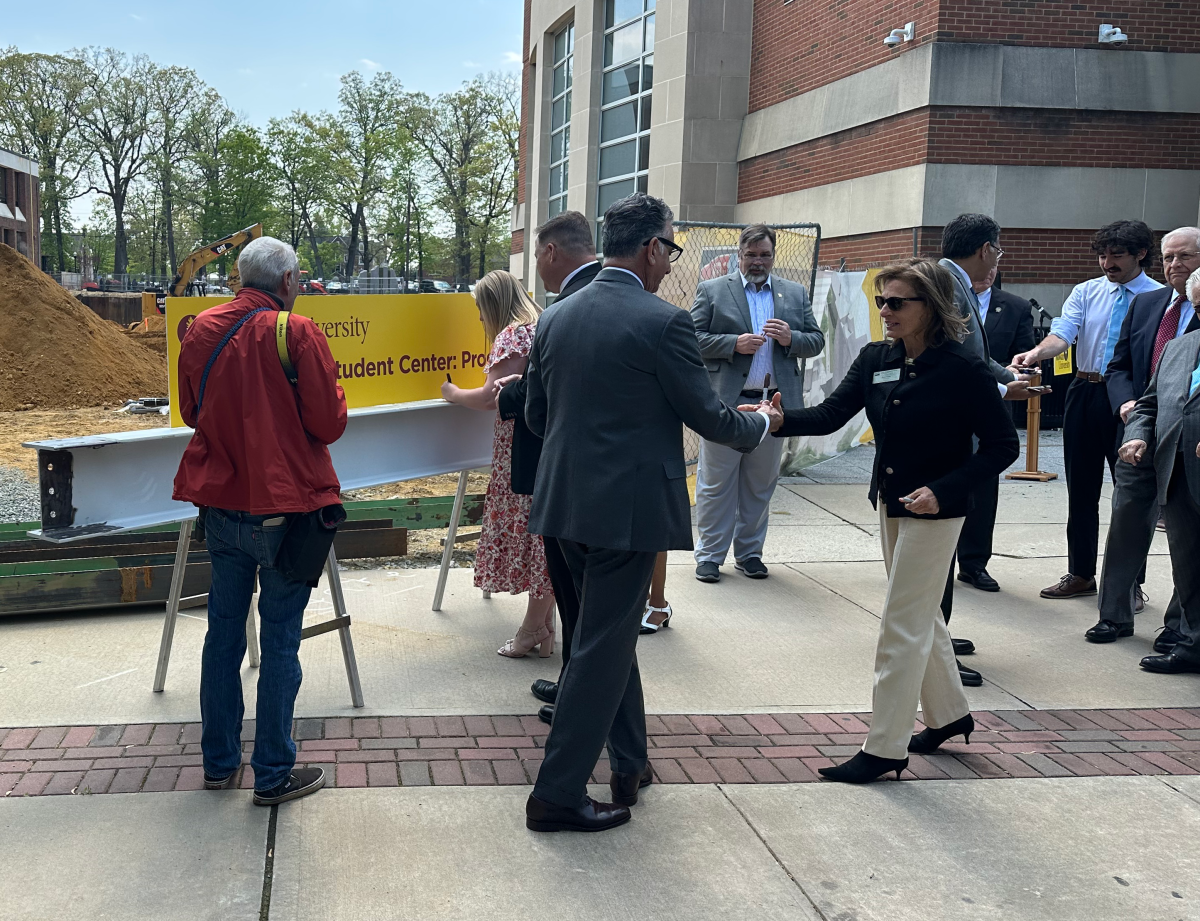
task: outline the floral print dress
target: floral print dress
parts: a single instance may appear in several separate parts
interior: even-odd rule
[[[511,456],[514,422],[496,417],[491,478],[487,491],[474,572],[474,586],[489,592],[518,594],[526,592],[539,599],[553,595],[548,573],[542,536],[528,533],[528,522],[532,497],[513,493],[511,489]],[[506,327],[497,337],[485,368],[485,374],[498,362],[509,357],[528,357],[532,348],[534,329],[532,325]]]

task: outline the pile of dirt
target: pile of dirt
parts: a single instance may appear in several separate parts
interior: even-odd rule
[[[165,318],[161,316],[150,316],[132,324],[122,330],[129,338],[138,343],[159,353],[165,357],[168,349]]]
[[[32,409],[61,409],[120,403],[123,399],[147,396],[164,396],[167,392],[167,357],[128,337],[118,324],[101,319],[14,249],[0,243],[0,411]]]

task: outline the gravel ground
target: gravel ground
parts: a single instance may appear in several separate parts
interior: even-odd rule
[[[40,520],[40,496],[36,485],[28,479],[22,471],[9,467],[0,466],[0,522],[18,522]]]

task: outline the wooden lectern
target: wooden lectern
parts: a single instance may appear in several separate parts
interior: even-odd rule
[[[1057,474],[1038,471],[1038,442],[1040,430],[1041,398],[1039,394],[1028,399],[1027,407],[1026,470],[1005,475],[1007,480],[1025,480],[1046,482],[1057,478]],[[1041,382],[1041,373],[1031,375],[1030,386],[1039,386]]]

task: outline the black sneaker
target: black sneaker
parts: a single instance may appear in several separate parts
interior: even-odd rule
[[[749,578],[758,579],[763,579],[768,577],[768,569],[759,558],[752,557],[742,562],[735,563],[735,568]]]
[[[236,770],[223,778],[212,777],[206,771],[204,775],[204,786],[206,790],[215,790],[226,789],[235,776]]]
[[[254,790],[253,800],[256,805],[268,806],[296,799],[319,790],[325,783],[325,774],[321,768],[299,768],[293,770],[285,782],[265,791]]]
[[[710,561],[698,564],[695,572],[695,576],[698,581],[709,583],[715,583],[719,582],[721,576],[719,566],[715,563]]]

